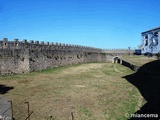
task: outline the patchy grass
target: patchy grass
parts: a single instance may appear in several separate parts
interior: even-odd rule
[[[48,120],[52,118],[52,120],[71,120],[71,111],[73,113],[75,120],[103,120],[110,119],[114,120],[121,119],[127,119],[124,114],[128,113],[131,114],[138,110],[141,105],[142,107],[142,98],[136,87],[130,84],[127,80],[122,77],[134,73],[130,69],[125,67],[118,64],[106,63],[90,63],[88,64],[76,65],[57,68],[45,70],[28,74],[18,75],[12,76],[0,77],[0,84],[8,86],[13,86],[14,89],[3,95],[13,101],[14,116],[17,120],[21,120],[26,118],[27,114],[27,105],[24,103],[29,100],[30,104],[30,110],[34,112],[31,116],[31,119],[36,120]]]
[[[150,57],[145,56],[141,55],[143,56],[133,55],[130,56],[128,55],[124,56],[121,58],[135,65],[140,66],[141,66],[147,63],[158,59],[157,58],[156,56]]]

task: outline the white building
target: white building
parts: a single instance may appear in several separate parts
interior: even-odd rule
[[[152,29],[141,33],[142,37],[142,43],[141,50],[142,54],[147,53],[156,53],[160,52],[160,27],[158,27],[153,29]]]

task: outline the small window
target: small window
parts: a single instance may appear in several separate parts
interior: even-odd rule
[[[148,39],[148,35],[145,35],[145,39]]]
[[[148,40],[145,40],[145,46],[148,46]]]
[[[156,37],[158,37],[158,32],[155,32],[154,35]]]
[[[153,43],[154,45],[158,45],[158,39],[153,39]]]

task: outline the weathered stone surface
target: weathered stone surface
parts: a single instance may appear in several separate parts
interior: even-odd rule
[[[85,63],[90,62],[102,62],[111,61],[112,58],[113,60],[113,54],[117,52],[116,51],[116,50],[112,51],[111,54],[101,49],[90,47],[81,46],[75,45],[68,45],[56,43],[56,44],[51,43],[47,42],[47,43],[36,41],[35,43],[32,39],[29,43],[27,40],[23,40],[23,42],[19,42],[18,39],[14,40],[15,41],[10,41],[9,42],[7,38],[4,38],[3,41],[0,41],[0,75],[15,74],[27,73],[29,72],[51,68],[68,65]],[[124,53],[128,54],[128,51],[124,50],[122,51],[124,52],[119,52],[117,51],[118,55]]]

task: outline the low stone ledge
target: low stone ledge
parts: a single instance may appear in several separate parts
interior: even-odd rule
[[[118,57],[114,57],[114,63],[117,63],[127,67],[134,71],[138,71],[139,68],[140,67],[133,64],[121,59]]]

